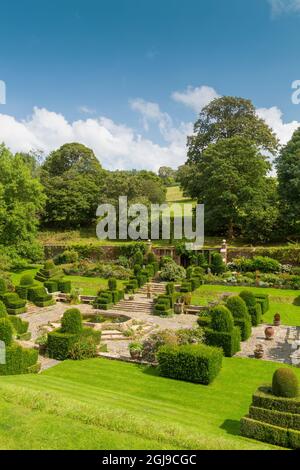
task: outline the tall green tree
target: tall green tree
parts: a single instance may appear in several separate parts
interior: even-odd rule
[[[188,138],[188,163],[195,163],[200,161],[202,153],[209,144],[215,143],[221,140],[239,136],[244,138],[256,144],[258,148],[273,153],[277,150],[278,142],[274,134],[265,122],[257,116],[255,108],[251,101],[242,98],[227,96],[216,99],[203,108],[194,126],[194,134]]]
[[[198,202],[205,204],[205,231],[210,233],[226,235],[231,239],[236,234],[243,232],[243,222],[251,215],[252,211],[261,211],[263,207],[263,197],[267,182],[267,174],[271,166],[254,143],[243,137],[236,136],[231,138],[223,139],[214,144],[210,144],[204,151],[199,162],[194,164],[195,176],[190,183],[189,189],[192,196],[197,197]]]
[[[31,174],[31,170],[21,154],[13,155],[3,144],[0,147],[0,250],[6,251],[9,249],[22,256],[30,258],[30,253],[38,251],[35,241],[40,215],[43,209],[45,201],[45,197],[42,186],[37,178],[33,178]]]
[[[101,199],[102,189],[106,172],[102,168],[100,163],[94,154],[92,150],[81,144],[74,143],[64,145],[59,149],[51,153],[46,159],[42,167],[41,174],[41,180],[44,186],[47,197],[45,212],[43,219],[44,224],[55,227],[62,228],[73,228],[90,225],[96,218],[96,210]]]
[[[277,158],[276,163],[278,182],[278,188],[282,228],[285,235],[300,235],[300,127],[294,133],[290,141],[281,150]]]

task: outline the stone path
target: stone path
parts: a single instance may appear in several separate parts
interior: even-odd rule
[[[103,313],[113,313],[126,315],[133,319],[145,323],[145,332],[144,336],[139,337],[139,341],[154,331],[161,329],[172,329],[191,328],[196,326],[197,317],[194,315],[174,315],[168,318],[165,318],[153,315],[152,311],[153,307],[153,299],[148,299],[145,287],[134,295],[134,300],[130,301],[122,301],[113,308]],[[33,342],[39,335],[39,327],[47,326],[50,321],[50,323],[59,321],[66,309],[70,308],[69,304],[58,302],[55,305],[44,308],[31,308],[29,312],[20,315],[20,317],[29,322],[29,330],[32,334],[32,341],[26,342],[28,346],[33,346]],[[124,356],[129,356],[128,345],[134,340],[131,336],[125,339],[124,337],[120,339],[110,340],[105,340],[109,354],[113,357]],[[96,313],[91,305],[85,304],[75,305],[83,314]],[[56,364],[52,360],[44,358],[42,365],[43,370]],[[154,286],[153,289],[156,292],[161,290],[162,286]],[[121,309],[124,305],[124,310]]]
[[[263,359],[266,360],[290,364],[292,364],[291,355],[295,350],[292,346],[295,340],[300,334],[300,327],[291,327],[282,325],[278,327],[274,327],[275,334],[272,340],[266,340],[264,331],[266,327],[271,326],[268,324],[263,324],[252,328],[252,334],[249,339],[241,344],[241,351],[236,354],[237,357],[243,357],[254,358],[254,349],[257,344],[261,344],[264,349],[264,354]]]

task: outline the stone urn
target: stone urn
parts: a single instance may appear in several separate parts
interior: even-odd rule
[[[254,350],[254,356],[256,359],[260,359],[263,358],[264,352],[263,346],[260,344],[256,345],[256,346]]]
[[[274,319],[273,322],[274,326],[280,326],[281,322],[281,318],[279,313],[277,313],[274,315]]]
[[[274,336],[275,332],[273,327],[271,326],[270,326],[265,329],[265,339],[268,340],[272,340]]]

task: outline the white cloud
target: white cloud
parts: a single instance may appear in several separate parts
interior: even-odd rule
[[[190,86],[183,92],[176,91],[172,93],[172,98],[176,101],[184,104],[192,109],[197,113],[201,111],[201,109],[210,103],[214,99],[219,97],[218,93],[211,87],[207,86],[203,86],[194,88]]]
[[[104,167],[111,169],[135,168],[139,169],[143,168],[156,170],[163,165],[175,167],[185,162],[186,156],[186,150],[185,146],[187,128],[179,126],[178,133],[171,126],[165,134],[165,145],[159,145],[150,140],[138,134],[132,129],[122,124],[117,124],[107,117],[91,118],[70,122],[62,115],[43,108],[34,108],[32,115],[20,121],[10,115],[0,114],[0,142],[4,142],[13,152],[20,151],[40,150],[47,154],[67,142],[80,142],[92,148]]]
[[[300,12],[300,0],[268,0],[268,3],[271,5],[273,17],[283,13],[291,13]]]
[[[276,106],[269,108],[263,108],[257,109],[257,115],[261,118],[265,120],[267,124],[271,127],[279,139],[280,143],[284,145],[289,141],[293,134],[296,129],[300,127],[300,122],[296,121],[293,121],[286,123],[283,122],[283,112],[277,107]]]
[[[86,114],[92,115],[96,114],[96,111],[93,109],[85,105],[81,105],[83,106],[79,106],[78,111],[84,114]]]

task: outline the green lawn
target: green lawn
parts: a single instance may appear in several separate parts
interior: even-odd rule
[[[83,295],[96,295],[100,289],[106,289],[108,285],[108,279],[98,277],[94,277],[74,276],[65,275],[64,278],[70,280],[72,283],[72,287],[80,289]],[[29,274],[34,277],[40,266],[34,268],[30,268],[11,273],[11,278],[14,285],[18,285],[21,277],[25,274]],[[123,281],[118,280],[117,285],[120,290],[123,286]]]
[[[300,326],[300,301],[299,292],[295,290],[289,290],[269,288],[243,287],[230,286],[208,285],[203,285],[192,294],[192,304],[197,305],[207,305],[208,302],[214,300],[218,296],[225,292],[231,292],[237,294],[243,290],[247,289],[257,294],[262,293],[269,294],[270,298],[270,310],[265,314],[264,319],[265,323],[273,323],[273,318],[276,313],[280,313],[282,324],[293,326]]]
[[[94,359],[81,362],[67,361],[38,375],[0,377],[0,447],[7,449],[37,449],[41,448],[60,449],[140,449],[272,449],[269,445],[239,437],[239,420],[247,413],[253,391],[262,383],[269,382],[278,364],[250,359],[225,358],[222,371],[212,385],[206,386],[177,381],[159,377],[156,370],[122,362],[103,359]],[[300,370],[295,369],[296,373],[300,376]]]

